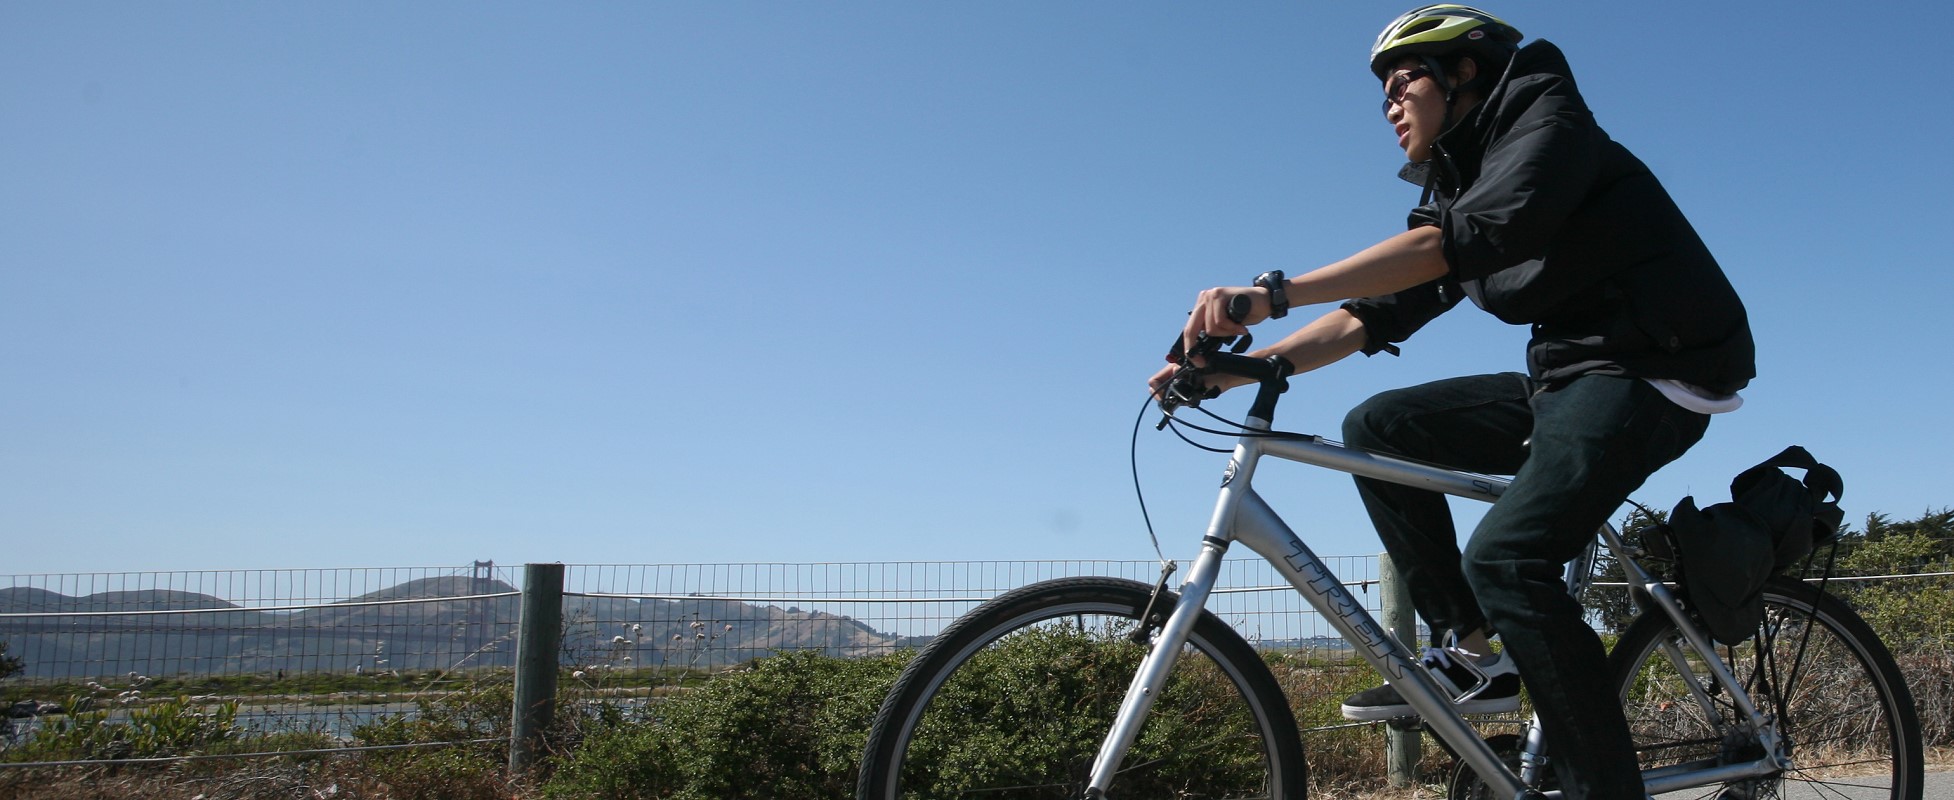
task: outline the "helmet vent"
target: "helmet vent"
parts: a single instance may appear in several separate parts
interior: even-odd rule
[[[1414,35],[1428,31],[1438,27],[1443,24],[1444,20],[1433,18],[1429,18],[1408,26],[1399,32],[1398,37],[1400,38]]]

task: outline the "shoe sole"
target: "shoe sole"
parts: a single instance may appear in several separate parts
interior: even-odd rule
[[[1340,709],[1343,718],[1355,721],[1378,721],[1406,717],[1415,717],[1420,715],[1408,705],[1357,707],[1342,705]],[[1483,700],[1471,700],[1455,705],[1460,714],[1504,713],[1518,710],[1520,705],[1517,697]]]

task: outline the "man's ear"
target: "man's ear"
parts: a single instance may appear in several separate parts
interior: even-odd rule
[[[1474,58],[1468,56],[1459,58],[1455,65],[1453,86],[1462,86],[1472,81],[1478,75],[1478,66]]]

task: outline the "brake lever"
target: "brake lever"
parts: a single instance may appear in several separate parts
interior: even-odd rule
[[[1242,354],[1252,345],[1253,335],[1248,332],[1222,339],[1210,336],[1205,331],[1197,334],[1193,353],[1198,355],[1216,351],[1225,347],[1233,354]],[[1225,313],[1229,319],[1239,324],[1244,322],[1252,307],[1252,300],[1246,295],[1234,295],[1230,300]],[[1175,336],[1166,360],[1185,366],[1190,366],[1190,355],[1185,349],[1182,337]]]
[[[1156,431],[1164,429],[1171,421],[1173,410],[1179,407],[1198,407],[1201,400],[1212,399],[1220,395],[1220,390],[1212,387],[1201,387],[1195,379],[1201,371],[1191,366],[1187,366],[1182,368],[1163,390],[1163,397],[1158,401],[1164,414],[1156,426]],[[1202,389],[1198,397],[1184,390],[1184,387],[1198,387]]]
[[[1167,359],[1182,366],[1174,378],[1169,381],[1159,402],[1164,413],[1155,430],[1162,430],[1171,421],[1173,409],[1182,406],[1197,407],[1202,400],[1212,399],[1220,395],[1220,390],[1212,387],[1202,387],[1198,397],[1191,393],[1183,391],[1183,387],[1200,385],[1193,379],[1210,369],[1195,366],[1191,357],[1226,348],[1230,353],[1238,355],[1247,351],[1253,343],[1253,335],[1247,332],[1219,340],[1204,332],[1197,334],[1192,354],[1187,353],[1181,336],[1174,337]],[[1246,295],[1234,295],[1230,300],[1226,312],[1228,318],[1241,324],[1252,308],[1252,300]]]

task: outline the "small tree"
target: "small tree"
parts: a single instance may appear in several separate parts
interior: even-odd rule
[[[9,644],[4,640],[0,640],[0,681],[25,671],[24,661],[20,658],[6,655]]]

